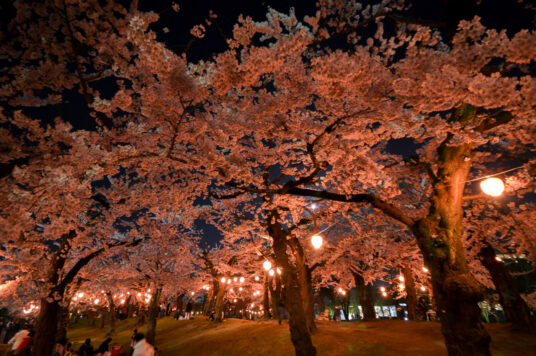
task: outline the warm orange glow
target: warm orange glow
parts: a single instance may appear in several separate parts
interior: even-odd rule
[[[496,256],[495,259],[496,261],[501,262],[502,262],[502,258],[498,256]]]
[[[387,293],[386,292],[382,292],[382,296],[386,297],[387,295]]]
[[[404,282],[405,279],[404,276],[401,275],[398,277],[399,281]]]
[[[494,177],[490,177],[492,178],[487,178],[481,181],[480,186],[483,192],[488,195],[496,197],[501,195],[503,192],[505,187],[503,182],[501,179]]]
[[[269,275],[272,276],[275,274],[274,270],[272,269],[269,270]]]
[[[255,276],[254,280],[255,278],[255,281],[259,281],[259,276]]]
[[[226,278],[224,277],[222,277],[221,280],[222,283],[225,283],[226,282]]]
[[[311,239],[311,242],[313,246],[315,249],[319,249],[322,245],[323,244],[323,240],[322,236],[318,235],[313,235]]]
[[[426,291],[426,287],[424,286],[422,286],[420,287],[421,291]]]
[[[422,270],[427,273],[428,272],[429,272],[428,268],[427,267],[423,267]]]
[[[380,291],[383,292],[385,292],[385,287],[380,287]]]
[[[272,265],[270,261],[266,260],[263,264],[264,269],[267,271],[271,269]]]
[[[244,277],[240,277],[239,281],[241,282],[239,283],[243,283],[245,280],[245,278]]]

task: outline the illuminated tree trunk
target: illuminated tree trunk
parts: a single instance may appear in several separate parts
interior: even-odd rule
[[[91,308],[87,311],[88,321],[88,325],[94,327],[95,325],[95,316],[93,310]]]
[[[534,331],[535,327],[530,315],[530,310],[528,306],[517,290],[515,283],[504,262],[497,261],[495,251],[488,242],[484,242],[483,246],[479,252],[479,256],[483,265],[490,274],[496,289],[499,295],[499,299],[507,318],[511,322],[513,331]]]
[[[309,267],[304,263],[303,267],[300,268],[299,279],[300,286],[303,303],[304,310],[307,322],[307,326],[310,333],[313,333],[317,331],[317,328],[315,323],[314,302],[314,296],[312,284],[312,280],[311,271]]]
[[[105,308],[103,307],[99,307],[101,316],[99,323],[99,329],[103,329],[106,323],[107,316],[107,312]]]
[[[434,181],[431,205],[428,216],[415,222],[412,229],[424,258],[425,264],[429,267],[440,320],[449,355],[490,355],[489,345],[490,338],[481,321],[481,311],[477,304],[483,298],[484,289],[470,273],[461,239],[463,232],[463,191],[471,164],[472,153],[470,144],[451,146],[448,141],[454,136],[449,133],[446,140],[438,149],[438,171]],[[472,107],[463,105],[459,111],[457,121],[468,120],[473,113]]]
[[[182,293],[177,296],[176,303],[177,311],[179,314],[182,313],[183,307],[183,299],[185,294],[183,293]]]
[[[349,302],[350,296],[348,292],[347,295],[341,298],[341,309],[342,309],[345,320],[349,320],[349,310],[350,300]]]
[[[280,283],[277,282],[281,279],[278,275],[275,275],[272,282],[269,285],[270,299],[272,307],[273,317],[274,320],[277,320],[279,318],[279,314],[280,292]]]
[[[376,320],[376,315],[375,315],[373,294],[372,285],[365,285],[365,281],[362,275],[356,272],[352,271],[352,273],[358,293],[359,301],[362,308],[363,316],[363,321],[371,321]]]
[[[132,297],[130,294],[127,298],[125,303],[127,304],[127,318],[131,318],[132,317],[135,305],[135,304],[132,303]]]
[[[140,325],[140,326],[146,323],[146,317],[145,308],[143,304],[144,303],[139,302],[138,305],[138,313],[136,325]]]
[[[264,311],[263,315],[263,319],[267,319],[266,320],[270,318],[270,304],[269,291],[269,287],[270,277],[265,272],[265,278],[263,286],[263,307]]]
[[[224,307],[225,284],[222,283],[220,286],[216,295],[215,316],[215,320],[213,321],[217,321],[219,322],[223,321]]]
[[[408,313],[408,320],[415,320],[415,316],[417,300],[414,277],[410,266],[407,265],[402,268],[402,273],[404,277],[404,282],[406,294],[406,301]]]
[[[292,342],[294,346],[296,356],[316,356],[316,350],[312,343],[311,336],[307,324],[307,319],[302,298],[301,288],[298,277],[298,273],[295,266],[293,266],[287,253],[288,240],[287,239],[287,234],[278,221],[278,212],[273,210],[269,213],[267,218],[269,235],[273,238],[273,247],[276,258],[277,264],[283,268],[282,274],[283,282],[285,286],[285,303],[290,315],[289,324]]]
[[[46,297],[41,300],[40,313],[35,327],[36,333],[33,341],[34,345],[32,351],[32,356],[51,356],[53,348],[55,344],[58,320],[58,316],[60,309],[59,303],[56,301],[49,302]]]
[[[214,283],[212,288],[210,290],[207,297],[207,300],[203,308],[203,313],[205,316],[209,316],[214,307],[215,297],[216,297],[215,292],[216,288]]]
[[[108,337],[115,334],[116,311],[116,310],[111,292],[107,292],[106,294],[108,302],[108,315],[107,322],[108,326],[107,328],[106,337]]]
[[[160,302],[161,288],[154,288],[154,291],[152,295],[150,304],[148,310],[147,328],[146,329],[145,337],[148,342],[153,345],[155,344],[155,337],[157,321],[160,309]]]
[[[70,320],[69,315],[69,308],[70,300],[65,302],[68,304],[64,306],[60,306],[58,320],[58,331],[56,337],[57,340],[64,338],[66,338],[68,329],[69,327]]]

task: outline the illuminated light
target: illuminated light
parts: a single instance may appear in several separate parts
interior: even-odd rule
[[[316,203],[312,203],[311,205],[311,209],[314,210],[317,208],[317,204]]]
[[[85,295],[83,294],[85,293],[81,292],[76,295],[80,298],[81,298]]]
[[[502,258],[498,256],[496,256],[495,259],[496,261],[501,262],[502,262]]]
[[[311,239],[311,242],[313,246],[315,249],[319,249],[322,245],[323,244],[323,240],[322,236],[318,235],[313,235]]]
[[[405,288],[404,284],[400,283],[399,286],[400,289],[404,289]]]
[[[383,292],[385,292],[385,287],[380,287],[380,291]]]
[[[405,279],[404,276],[401,275],[398,277],[399,281],[404,282]]]
[[[127,295],[130,295],[130,292],[127,292]]]
[[[94,300],[94,303],[95,305],[99,303],[100,300],[98,298]]]
[[[150,293],[151,291],[151,289],[149,289],[148,288],[147,293]]]
[[[270,261],[266,260],[263,264],[264,269],[267,271],[271,269],[272,265]]]
[[[120,301],[120,304],[124,304],[125,303],[125,299],[124,299]]]
[[[233,288],[231,288],[230,290],[231,294],[233,292]]]
[[[226,282],[226,278],[224,277],[222,277],[221,280],[222,283],[225,283]]]
[[[76,301],[78,299],[75,295],[75,297],[73,297],[73,300]]]
[[[281,275],[281,269],[280,268],[276,268],[276,270],[277,274]]]
[[[193,290],[191,293],[192,297],[194,294]]]
[[[503,181],[501,179],[494,177],[490,177],[492,178],[487,178],[481,181],[480,186],[483,192],[488,195],[496,197],[501,195],[505,189]]]
[[[105,291],[103,290],[101,290],[101,293],[105,293]]]
[[[382,296],[386,297],[387,295],[387,293],[386,292],[382,292]]]
[[[143,296],[142,295],[140,292],[136,295],[139,297]]]
[[[429,272],[428,268],[427,267],[423,267],[422,270],[427,273],[428,272]]]
[[[251,307],[254,307],[254,303],[251,303]]]
[[[122,292],[120,295],[120,297],[121,299],[124,295]]]
[[[240,286],[239,291],[242,291],[244,289],[241,287]]]
[[[237,301],[236,297],[233,301],[235,304]]]
[[[424,286],[422,286],[420,287],[421,291],[426,291],[426,287]]]
[[[230,284],[231,283],[231,279],[230,278],[227,280],[227,284]]]
[[[338,289],[339,293],[342,293],[343,292],[342,288],[340,288]]]
[[[255,276],[254,280],[255,278],[255,281],[259,281],[259,276]]]
[[[236,277],[234,277],[233,281],[236,282],[238,281],[238,278]]]
[[[272,269],[269,270],[269,275],[272,276],[275,274],[274,270]]]
[[[344,290],[340,293],[342,293],[342,295],[346,295],[346,292]]]
[[[240,283],[242,283],[246,280],[245,279],[244,277],[240,277]]]

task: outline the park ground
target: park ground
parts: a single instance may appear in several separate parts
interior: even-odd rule
[[[192,355],[198,356],[207,355],[215,356],[236,355],[294,355],[287,322],[280,326],[274,321],[253,321],[234,319],[228,319],[221,323],[208,322],[204,317],[198,317],[193,320],[175,320],[169,317],[158,320],[156,342],[161,356]],[[407,322],[395,320],[382,320],[371,322],[340,322],[318,321],[318,331],[313,337],[313,342],[317,349],[319,355],[394,355],[431,356],[446,355],[446,350],[440,330],[439,322]],[[536,355],[536,336],[532,335],[511,333],[508,324],[491,324],[487,326],[492,338],[491,350],[493,355]],[[88,337],[92,339],[93,344],[96,348],[103,340],[105,330],[87,326],[82,321],[71,329],[68,336],[75,344],[75,349]],[[131,350],[127,346],[135,326],[135,319],[118,322],[116,329],[117,333],[113,338],[113,343],[124,345],[123,350]],[[138,330],[143,331],[146,326],[141,326]]]

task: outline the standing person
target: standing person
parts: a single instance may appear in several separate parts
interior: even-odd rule
[[[134,351],[132,356],[154,356],[155,352],[153,346],[152,346],[146,341],[143,333],[138,333],[134,338]]]
[[[137,329],[134,329],[131,339],[131,346],[133,347],[135,343],[134,342],[135,336],[137,335],[138,331]]]
[[[107,352],[108,352],[110,347],[109,345],[112,340],[112,338],[108,337],[99,347],[97,350],[97,355],[103,355]]]
[[[30,331],[26,337],[22,340],[17,349],[15,352],[16,355],[20,355],[29,356],[31,355],[32,341],[32,339],[34,335],[34,331],[30,329]]]
[[[288,319],[288,313],[286,308],[282,301],[281,303],[280,301],[278,309],[279,310],[278,321],[279,325],[281,325],[283,319]]]
[[[91,344],[91,340],[92,339],[88,338],[84,341],[86,342],[79,348],[78,352],[78,356],[93,356],[94,352],[94,349],[92,345]]]
[[[186,314],[185,318],[188,320],[190,319],[190,315],[193,307],[191,302],[190,301],[187,303],[186,310]]]
[[[9,345],[11,345],[11,352],[14,353],[18,348],[22,341],[29,335],[30,331],[30,327],[25,327],[14,335],[8,342]]]
[[[64,356],[73,356],[72,344],[71,342],[67,342],[66,348],[65,349]]]

